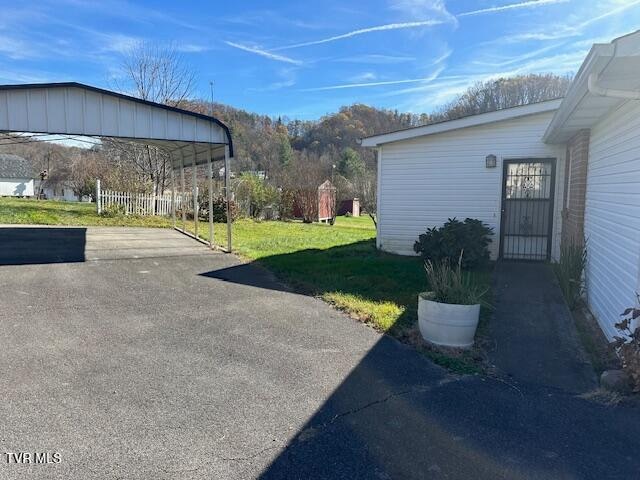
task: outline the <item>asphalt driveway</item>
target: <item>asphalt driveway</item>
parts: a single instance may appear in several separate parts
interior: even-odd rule
[[[306,478],[580,479],[634,478],[640,470],[638,458],[640,415],[633,407],[610,407],[563,391],[476,377],[451,377],[409,348],[343,316],[319,300],[289,292],[262,269],[239,262],[234,256],[211,252],[193,241],[183,252],[164,250],[163,245],[189,240],[174,232],[154,230],[148,244],[141,240],[149,231],[125,232],[126,240],[101,229],[74,229],[67,244],[63,229],[43,229],[41,247],[49,240],[59,252],[51,258],[29,254],[19,243],[20,232],[0,228],[0,249],[5,265],[0,267],[0,419],[0,478],[119,479]],[[6,452],[58,452],[60,463],[16,464]],[[65,259],[64,246],[77,251]],[[10,249],[21,261],[12,263]]]

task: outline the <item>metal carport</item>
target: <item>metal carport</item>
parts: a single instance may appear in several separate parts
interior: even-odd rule
[[[229,128],[216,118],[185,110],[140,99],[104,89],[73,82],[59,83],[0,85],[0,134],[12,134],[4,137],[5,141],[24,142],[53,135],[68,139],[97,138],[118,139],[158,147],[169,155],[171,164],[172,191],[174,196],[172,212],[174,228],[188,234],[184,228],[185,214],[183,209],[183,229],[176,226],[175,195],[175,170],[181,173],[181,191],[184,192],[184,167],[192,167],[194,191],[193,200],[195,230],[197,239],[198,206],[195,192],[196,166],[207,165],[209,183],[209,243],[213,248],[212,185],[212,161],[224,160],[225,169],[225,193],[227,208],[227,250],[231,251],[232,245],[229,209],[230,197],[230,163],[233,156],[233,145]],[[16,133],[21,136],[16,140]]]

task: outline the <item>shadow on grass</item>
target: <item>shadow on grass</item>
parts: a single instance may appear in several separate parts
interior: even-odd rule
[[[421,258],[395,255],[382,252],[376,249],[374,240],[367,240],[325,249],[307,249],[289,253],[262,257],[254,263],[266,269],[287,285],[277,284],[276,289],[288,291],[292,289],[299,293],[321,297],[352,316],[418,349],[436,363],[457,373],[477,373],[483,370],[485,361],[482,342],[478,342],[479,347],[468,351],[432,347],[423,341],[417,326],[417,294],[427,289],[427,282]],[[262,288],[274,289],[274,282],[270,281],[268,273],[256,274],[257,270],[250,263],[200,274],[210,278]],[[490,284],[491,271],[477,273],[479,281]],[[489,313],[484,311],[479,332],[482,333]]]
[[[420,259],[387,254],[379,251],[375,248],[375,240],[368,240],[326,249],[307,249],[285,254],[266,256],[259,259],[254,263],[266,268],[278,278],[300,293],[325,297],[329,294],[337,293],[348,296],[346,300],[347,305],[339,305],[344,309],[349,311],[348,304],[363,301],[381,305],[391,303],[401,306],[402,312],[397,318],[372,319],[364,318],[364,314],[357,311],[357,305],[350,313],[372,323],[379,328],[396,337],[402,337],[417,321],[417,293],[426,288],[426,280]],[[203,273],[203,276],[265,288],[273,288],[273,284],[255,276],[255,270],[245,265]]]
[[[38,227],[0,227],[0,265],[17,265],[40,264],[75,262],[85,262],[86,228],[60,228]]]

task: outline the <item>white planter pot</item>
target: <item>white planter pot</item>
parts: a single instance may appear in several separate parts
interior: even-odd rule
[[[448,304],[436,302],[423,297],[421,293],[418,297],[418,315],[420,332],[425,340],[437,345],[461,348],[467,348],[472,346],[479,319],[480,305],[468,305]]]

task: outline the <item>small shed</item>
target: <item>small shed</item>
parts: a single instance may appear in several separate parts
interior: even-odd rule
[[[331,221],[335,218],[336,212],[336,189],[330,181],[328,180],[322,183],[318,189],[318,221]]]
[[[360,207],[360,202],[358,198],[354,198],[352,199],[348,199],[341,201],[338,210],[337,215],[344,215],[349,214],[355,217],[359,217],[361,212]]]
[[[0,154],[0,196],[25,197],[30,197],[34,195],[34,173],[30,162],[26,159],[20,156],[12,154]]]
[[[332,222],[336,214],[336,189],[333,185],[330,180],[326,180],[316,190],[310,189],[301,189],[297,190],[293,208],[293,214],[294,218],[302,218],[305,222],[320,221],[327,221]]]
[[[63,201],[75,201],[90,202],[92,197],[87,196],[83,196],[80,198],[75,192],[72,184],[69,180],[61,179],[56,180],[46,180],[40,190],[44,198],[52,200]]]

